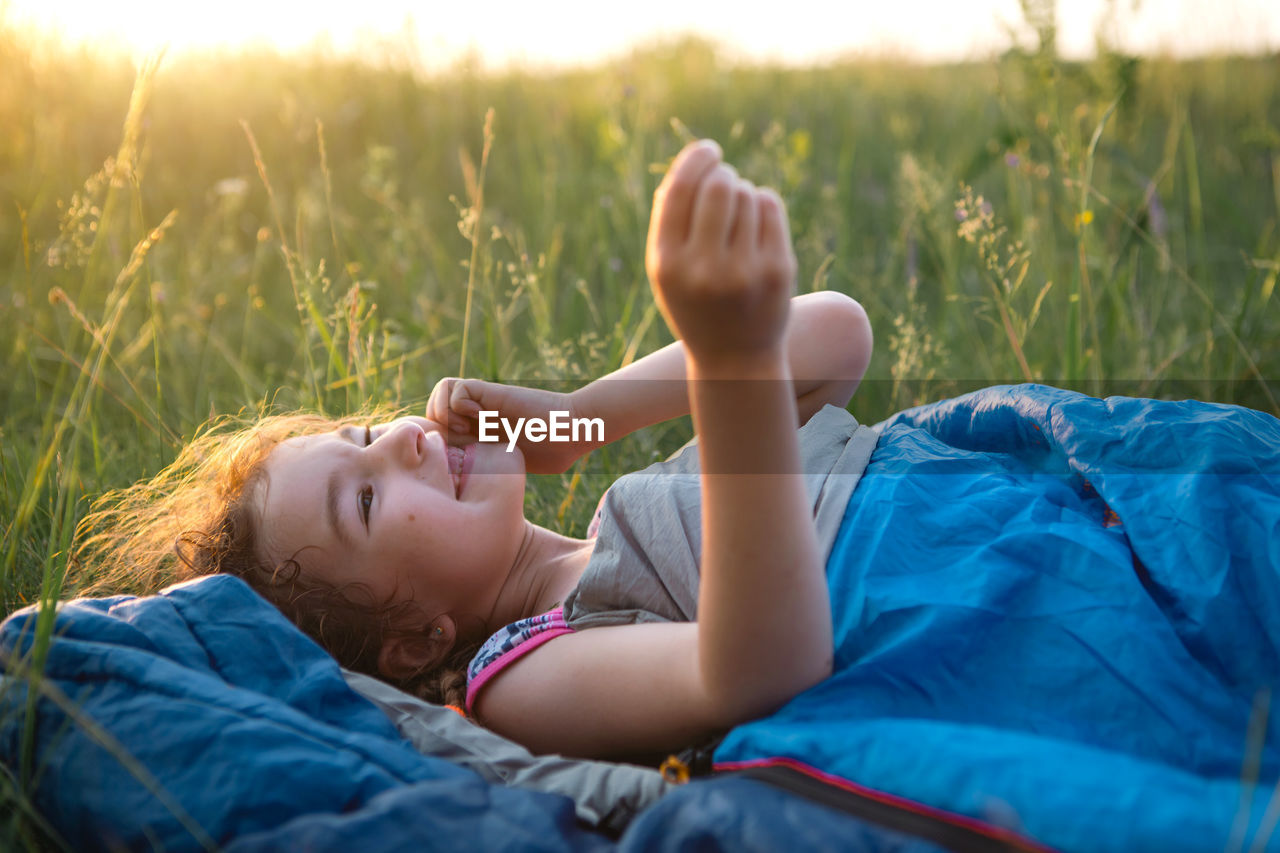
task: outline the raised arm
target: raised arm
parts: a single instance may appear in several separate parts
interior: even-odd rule
[[[657,300],[673,331],[683,339],[692,415],[700,440],[703,539],[698,623],[602,627],[554,638],[498,675],[478,700],[477,713],[489,726],[537,750],[588,756],[675,749],[707,734],[768,712],[830,674],[832,648],[830,610],[811,512],[801,475],[797,439],[798,418],[785,338],[795,268],[783,208],[775,194],[752,188],[719,163],[719,148],[703,143],[683,150],[656,196],[646,259]]]
[[[656,299],[670,327],[685,343],[692,415],[700,443],[703,542],[699,610],[699,654],[705,690],[741,720],[763,713],[831,672],[830,607],[810,508],[801,472],[797,433],[798,426],[785,334],[796,268],[784,207],[773,191],[755,189],[718,160],[718,149],[706,143],[685,151],[658,192],[645,256]]]

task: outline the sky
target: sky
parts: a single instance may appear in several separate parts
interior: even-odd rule
[[[0,22],[30,26],[63,39],[143,55],[165,46],[170,54],[195,49],[265,46],[284,51],[307,49],[318,43],[335,52],[374,53],[387,49],[412,52],[423,68],[443,68],[469,54],[491,69],[512,63],[533,68],[591,63],[626,51],[631,45],[694,33],[715,39],[736,59],[813,65],[844,56],[890,56],[928,61],[980,58],[1009,47],[1012,28],[1029,44],[1018,0],[788,0],[773,7],[736,0],[521,0],[493,0],[476,4],[455,0],[315,0],[311,3],[240,0],[188,3],[177,0],[0,0]],[[1264,0],[1069,0],[1058,3],[1059,48],[1070,57],[1090,56],[1098,32],[1129,51],[1184,56],[1218,52],[1280,51],[1280,1]]]

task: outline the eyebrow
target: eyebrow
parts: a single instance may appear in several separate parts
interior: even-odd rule
[[[332,471],[328,479],[326,497],[326,513],[328,521],[340,543],[349,548],[354,547],[351,538],[346,528],[341,521],[339,510],[340,474],[336,471]]]

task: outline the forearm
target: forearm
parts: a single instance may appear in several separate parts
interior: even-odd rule
[[[726,371],[695,364],[690,365],[690,394],[702,468],[702,519],[703,537],[699,607],[699,663],[707,690],[732,724],[769,711],[830,674],[832,647],[830,605],[809,502],[800,465],[796,412],[789,390],[789,373],[785,358],[779,353],[753,365]]]
[[[684,347],[680,341],[676,341],[573,392],[571,398],[573,409],[579,416],[602,419],[604,426],[604,444],[608,444],[645,427],[689,414],[689,406],[685,380],[686,372]]]
[[[825,404],[847,406],[867,367],[872,349],[872,332],[865,313],[857,302],[838,293],[822,292],[793,298],[785,337],[786,359],[791,372],[789,402],[795,409],[799,423],[804,423]],[[690,414],[686,377],[688,369],[684,343],[677,341],[570,394],[576,415],[601,418],[605,425],[605,444],[609,443],[647,426]]]

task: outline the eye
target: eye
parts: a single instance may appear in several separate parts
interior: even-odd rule
[[[366,529],[368,529],[370,512],[374,492],[372,486],[367,486],[358,493],[358,505],[361,517]]]

